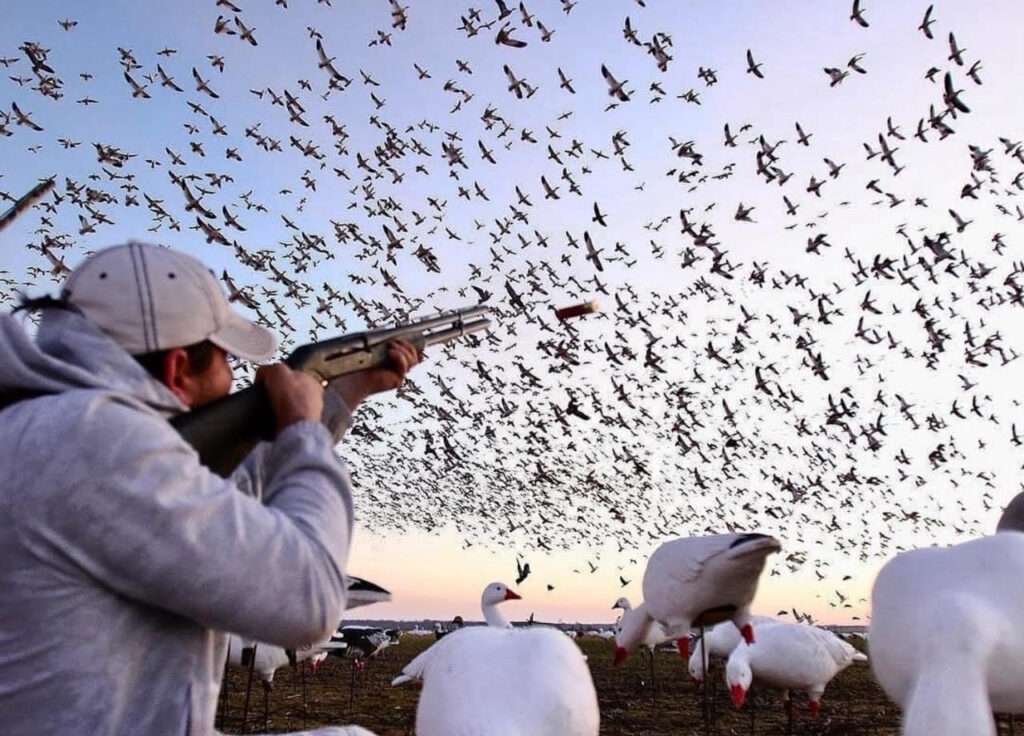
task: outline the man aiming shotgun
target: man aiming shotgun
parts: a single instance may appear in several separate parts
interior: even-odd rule
[[[388,362],[393,343],[399,343],[414,348],[419,354],[430,345],[441,344],[470,333],[488,328],[490,323],[486,316],[489,308],[478,306],[428,318],[403,326],[347,335],[303,346],[294,351],[284,362],[288,367],[310,374],[326,385],[333,381],[344,388],[342,377]],[[196,449],[203,464],[222,475],[228,476],[260,440],[270,439],[274,432],[274,415],[267,393],[260,383],[249,388],[206,404],[200,408],[174,418],[171,422],[186,441]]]
[[[257,445],[227,479],[211,471],[167,419],[220,403],[232,388],[229,354],[255,361],[270,359],[277,347],[274,334],[234,313],[214,277],[200,262],[180,252],[134,242],[96,252],[69,275],[60,299],[37,299],[26,306],[42,311],[34,339],[15,315],[0,316],[0,591],[0,721],[4,734],[211,734],[225,657],[226,632],[288,648],[328,639],[345,609],[345,571],[353,520],[351,490],[347,474],[333,449],[352,421],[352,413],[367,396],[397,388],[420,359],[415,330],[383,345],[364,334],[362,346],[375,356],[363,371],[322,374],[315,367],[338,352],[297,360],[299,371],[283,363],[259,368],[258,392],[272,412],[267,442]]]

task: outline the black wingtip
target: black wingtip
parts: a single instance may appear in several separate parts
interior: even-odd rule
[[[770,538],[769,535],[758,533],[748,533],[739,536],[734,542],[730,544],[730,549],[757,540]]]

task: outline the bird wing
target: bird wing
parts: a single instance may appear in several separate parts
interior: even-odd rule
[[[958,91],[954,88],[952,80],[951,73],[947,72],[944,78],[944,89],[947,97],[952,105],[956,108],[965,113],[969,113],[970,109],[960,100]]]
[[[659,592],[664,593],[671,591],[674,597],[679,597],[686,587],[697,581],[701,576],[707,561],[716,554],[728,548],[727,538],[733,535],[713,535],[711,536],[673,540],[665,543],[652,554],[646,569],[643,582],[644,599],[649,600]]]
[[[840,668],[844,668],[858,659],[859,652],[851,645],[833,633],[816,627],[809,627],[809,631],[814,638],[818,647]]]
[[[321,65],[327,65],[331,63],[331,59],[327,56],[320,39],[316,39],[316,48]]]
[[[601,72],[603,77],[609,85],[611,87],[618,86],[618,82],[615,78],[603,63],[601,67]]]
[[[465,637],[463,635],[469,629],[464,629],[450,634],[441,639],[419,654],[404,667],[400,675],[392,680],[392,687],[416,680],[423,680],[431,670],[433,665],[438,662],[442,664],[441,671],[444,669],[443,664],[453,650],[457,651],[462,648],[459,645]]]

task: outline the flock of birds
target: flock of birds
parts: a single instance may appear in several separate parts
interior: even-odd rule
[[[423,310],[481,301],[497,309],[499,329],[435,356],[395,399],[364,408],[348,456],[359,486],[359,517],[370,529],[436,529],[456,525],[468,545],[499,532],[529,550],[573,549],[597,535],[616,540],[623,556],[678,531],[770,525],[796,542],[774,573],[808,569],[835,589],[826,600],[838,609],[854,606],[835,556],[818,554],[813,537],[828,537],[836,553],[858,565],[900,550],[903,540],[975,533],[1000,502],[1000,474],[987,445],[1009,453],[1024,443],[1006,394],[983,378],[1019,358],[1001,326],[1024,302],[1012,237],[966,217],[961,203],[985,205],[1009,228],[1023,219],[1024,146],[1011,138],[965,143],[960,196],[945,222],[930,203],[899,186],[911,149],[942,145],[971,113],[970,96],[981,74],[952,31],[940,48],[939,15],[929,6],[917,33],[936,49],[922,84],[934,87],[934,100],[916,121],[879,120],[881,131],[863,142],[866,163],[825,158],[825,172],[799,170],[794,152],[826,136],[799,123],[784,141],[750,123],[725,121],[720,141],[670,139],[661,157],[668,172],[638,171],[632,132],[620,128],[606,141],[577,137],[572,101],[586,80],[557,68],[565,112],[550,118],[543,133],[515,124],[520,105],[531,105],[541,83],[516,76],[514,59],[505,65],[510,96],[472,87],[481,70],[457,54],[451,73],[416,64],[410,72],[427,93],[456,101],[450,119],[428,120],[391,102],[372,71],[341,64],[326,33],[308,25],[309,62],[296,55],[297,84],[251,89],[259,119],[230,124],[229,58],[243,65],[262,48],[239,3],[211,0],[211,32],[224,52],[189,61],[174,48],[114,50],[126,87],[124,105],[144,105],[159,96],[176,108],[186,145],[166,145],[154,131],[148,151],[129,150],[113,141],[73,139],[78,105],[93,112],[109,102],[75,91],[96,83],[92,72],[63,68],[61,50],[29,40],[0,57],[19,98],[0,114],[0,146],[31,151],[59,185],[22,219],[26,251],[0,275],[3,299],[55,282],[121,215],[150,221],[151,236],[204,241],[229,265],[218,270],[232,298],[293,345],[318,336],[396,322]],[[594,200],[589,221],[541,231],[544,206],[587,197],[599,176],[643,193],[652,173],[666,174],[687,207],[670,206],[628,244],[604,234],[628,213]],[[807,242],[796,254],[738,259],[721,231],[758,222],[763,205],[715,208],[715,188],[742,168],[782,202],[786,237]],[[490,36],[508,58],[552,41],[552,28],[526,6],[496,5],[457,14],[468,45]],[[828,190],[859,175],[868,208],[899,211],[904,220],[885,244],[847,244],[827,226],[850,201],[829,202]],[[653,58],[650,102],[666,99],[674,36],[665,30],[645,35],[627,15],[621,43]],[[302,166],[298,180],[278,182],[279,201],[243,180],[245,169],[263,158]],[[489,170],[544,151],[540,173],[512,184],[507,197],[480,183]],[[415,27],[415,10],[392,4],[389,29],[376,32],[369,45],[389,49]],[[606,312],[574,323],[553,321],[549,307],[596,295]],[[637,92],[605,65],[608,116],[639,103]],[[322,190],[340,186],[348,204],[327,219],[304,216]],[[334,102],[370,95],[370,122],[340,118]],[[673,273],[673,288],[646,288],[631,275],[644,268]],[[920,371],[936,375],[956,396],[921,395]],[[761,56],[748,49],[745,70],[758,85],[772,73]],[[728,71],[699,67],[704,104]],[[17,200],[10,188],[34,183],[27,171],[7,172],[2,199]],[[93,150],[81,177],[64,173],[63,158],[82,166],[79,147]],[[61,33],[84,33],[70,19],[54,27]],[[567,24],[580,10],[568,2],[559,11]],[[275,246],[255,232],[281,233]],[[930,225],[911,224],[920,211]]]
[[[377,28],[330,33],[338,13],[328,0],[275,0],[276,28],[253,21],[255,0],[211,0],[195,13],[197,42],[183,49],[118,46],[81,69],[69,66],[68,38],[96,31],[73,19],[58,20],[49,39],[21,39],[0,51],[7,100],[0,110],[0,158],[34,164],[2,172],[0,200],[12,203],[40,178],[54,178],[55,188],[6,231],[25,245],[0,271],[0,301],[61,283],[70,266],[125,222],[213,259],[232,301],[284,336],[284,347],[475,301],[494,307],[498,328],[433,355],[396,396],[364,406],[345,453],[354,473],[360,522],[381,532],[456,527],[467,545],[503,538],[534,559],[552,551],[613,539],[623,560],[617,570],[596,555],[579,570],[631,583],[645,547],[680,533],[762,528],[786,541],[769,574],[813,573],[829,606],[847,611],[865,604],[845,589],[856,570],[927,540],[949,541],[980,533],[1004,501],[1023,436],[1014,416],[1019,403],[1003,380],[1019,357],[1007,329],[1024,303],[1024,263],[1013,254],[1024,213],[1024,143],[1010,133],[963,139],[985,109],[988,70],[974,54],[984,39],[961,38],[932,4],[902,34],[923,61],[917,84],[929,99],[911,118],[870,110],[834,129],[804,121],[721,119],[716,111],[737,88],[747,94],[787,73],[783,62],[767,48],[739,48],[730,62],[683,67],[682,31],[651,28],[654,0],[623,3],[622,28],[586,30],[606,60],[588,67],[563,54],[541,77],[536,60],[568,38],[579,18],[596,19],[593,0],[486,2],[480,7],[435,9],[380,0]],[[837,95],[887,74],[857,50],[845,62],[821,60],[821,95]],[[680,642],[693,619],[646,596],[623,620],[639,622],[624,649],[646,640],[651,621]],[[715,131],[656,139],[628,125],[669,107]],[[439,13],[456,37],[428,57],[397,67],[428,15]],[[105,135],[104,108],[146,116],[149,104],[169,111],[128,144]],[[867,42],[890,10],[855,0],[845,24]],[[255,82],[250,71],[289,32],[298,37],[272,83]],[[932,159],[942,160],[948,190],[917,194],[904,183]],[[551,308],[597,297],[605,311],[573,322],[555,319]],[[884,224],[885,236],[856,243],[843,235],[851,217]],[[744,243],[769,237],[775,245],[764,252]]]

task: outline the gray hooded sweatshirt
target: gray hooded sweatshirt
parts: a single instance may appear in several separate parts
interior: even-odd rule
[[[6,735],[211,734],[226,654],[226,631],[291,649],[328,638],[338,625],[345,605],[344,571],[351,536],[352,504],[348,476],[332,450],[351,417],[339,396],[327,391],[324,424],[303,421],[289,426],[271,443],[260,444],[230,481],[209,472],[165,419],[186,408],[105,334],[75,312],[47,309],[34,340],[16,316],[0,316],[0,394],[14,390],[53,394],[14,404],[0,413],[0,732]]]

